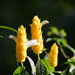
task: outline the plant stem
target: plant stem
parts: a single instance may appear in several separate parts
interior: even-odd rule
[[[75,54],[75,49],[68,44],[65,46]]]
[[[40,60],[40,55],[38,53],[38,60]]]
[[[13,28],[6,26],[0,26],[0,28],[7,29],[12,31],[17,32],[17,30]]]
[[[60,49],[62,53],[65,58],[69,59],[69,55],[68,57],[61,46]]]
[[[60,45],[60,43],[58,43],[60,47],[60,49],[62,53],[65,58],[69,59],[69,56],[67,56],[63,49]],[[65,38],[61,35],[61,34],[60,32],[59,35],[62,40],[63,39]]]
[[[23,62],[21,62],[21,66],[23,66]]]
[[[45,50],[44,52],[48,55],[48,54]]]

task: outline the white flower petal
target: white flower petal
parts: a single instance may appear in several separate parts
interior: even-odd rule
[[[27,57],[28,59],[32,69],[32,74],[36,75],[36,67],[32,59],[28,56]]]
[[[69,71],[71,74],[75,68],[75,66],[73,65],[71,65]]]
[[[24,45],[27,45],[29,47],[36,45],[40,45],[39,44],[37,41],[40,39],[33,39],[35,40],[31,40],[25,43]]]
[[[15,40],[16,42],[16,37],[13,35],[9,35],[9,38]]]
[[[49,21],[45,20],[41,22],[41,26],[42,26],[49,23]]]
[[[18,26],[18,31],[20,31],[20,28]]]

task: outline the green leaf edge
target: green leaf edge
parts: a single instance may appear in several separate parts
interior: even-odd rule
[[[0,36],[0,38],[3,38],[3,36]]]
[[[14,71],[13,75],[21,75],[22,70],[26,68],[24,66],[20,66]],[[29,75],[30,74],[26,71],[27,74],[25,75]]]
[[[19,67],[14,71],[13,75],[20,74],[21,70],[19,70],[23,67],[21,66]]]

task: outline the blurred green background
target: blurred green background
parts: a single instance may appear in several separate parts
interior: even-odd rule
[[[0,25],[7,26],[11,27],[15,29],[19,29],[17,28],[21,25],[24,25],[25,26],[27,30],[27,35],[29,40],[31,38],[30,35],[31,35],[30,30],[30,24],[32,23],[32,19],[35,15],[39,15],[37,16],[42,20],[40,21],[44,20],[48,20],[49,22],[49,24],[43,26],[42,31],[43,29],[43,36],[45,41],[47,38],[47,32],[49,31],[49,27],[51,26],[55,26],[59,28],[60,29],[65,29],[66,33],[67,31],[67,35],[66,39],[67,39],[69,44],[73,47],[75,48],[75,41],[74,43],[75,39],[75,0],[0,0]],[[0,35],[1,35],[5,38],[0,38],[0,75],[12,75],[14,71],[17,67],[17,64],[15,56],[15,42],[7,37],[12,34],[12,35],[16,35],[16,33],[12,31],[4,29],[0,29]],[[60,52],[59,57],[59,63],[57,68],[55,69],[58,70],[62,70],[66,67],[65,66],[63,67],[59,65],[62,64],[65,60],[66,62],[66,60]],[[28,54],[35,62],[36,64],[37,56],[38,55],[33,54],[33,53],[30,49],[29,47]],[[27,59],[26,58],[26,62],[24,63],[28,71],[31,72],[29,63]],[[45,43],[45,47],[48,48],[48,52],[50,48],[53,43],[54,42],[47,42],[49,43]],[[72,53],[68,50],[66,48],[65,52],[66,50],[67,55],[72,56]],[[42,58],[43,56],[45,54],[42,54]],[[51,37],[53,37],[52,35]]]

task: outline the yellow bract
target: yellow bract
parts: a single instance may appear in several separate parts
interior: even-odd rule
[[[24,62],[27,55],[26,49],[27,51],[27,45],[24,45],[25,42],[27,42],[26,30],[27,29],[23,27],[23,26],[22,24],[18,30],[16,40],[16,57],[18,62]]]
[[[49,60],[50,64],[52,67],[56,67],[58,63],[58,47],[55,42],[51,47],[51,49],[49,55]]]
[[[39,45],[32,46],[32,50],[33,50],[35,54],[39,54],[42,53],[43,47],[43,41],[41,28],[42,26],[40,22],[40,18],[39,20],[38,16],[34,16],[33,21],[32,19],[31,29],[32,39],[41,39],[39,40],[38,41]]]
[[[34,53],[38,54],[42,53],[43,48],[43,44],[42,31],[41,32],[42,25],[49,23],[47,20],[45,20],[40,23],[40,18],[39,20],[38,16],[35,16],[33,19],[33,21],[31,25],[31,26],[32,40],[28,41],[27,38],[26,31],[26,27],[25,29],[23,25],[20,26],[20,28],[18,28],[17,37],[16,37],[13,35],[9,35],[9,38],[13,39],[16,43],[16,57],[18,62],[24,62],[26,57],[27,57],[27,51],[26,51],[28,47],[31,47],[32,45],[32,48],[34,52]]]

